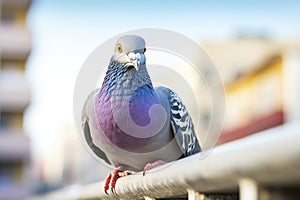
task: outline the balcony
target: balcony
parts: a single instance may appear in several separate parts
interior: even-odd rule
[[[23,110],[29,105],[30,101],[30,89],[29,84],[24,75],[24,74],[11,70],[4,70],[1,72],[0,70],[0,106],[2,110],[13,111],[18,111]]]
[[[2,24],[1,26],[0,24],[0,52],[1,58],[8,59],[22,60],[26,59],[29,54],[31,50],[31,38],[30,33],[28,29],[24,27],[19,27],[15,25],[11,25],[7,24],[7,25]]]
[[[21,133],[12,133],[11,131],[3,130],[0,129],[0,160],[14,161],[15,160],[27,160],[29,159],[30,151],[30,147],[29,140],[25,134]]]

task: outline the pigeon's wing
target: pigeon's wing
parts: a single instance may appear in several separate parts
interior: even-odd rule
[[[170,114],[171,126],[176,139],[179,146],[184,154],[184,156],[188,156],[197,153],[201,151],[201,148],[197,139],[194,129],[193,123],[191,118],[185,106],[178,95],[176,93],[169,89],[164,87],[159,87],[158,90],[164,90],[164,93],[166,93],[170,107]]]
[[[92,137],[91,133],[91,129],[90,122],[91,124],[90,118],[93,116],[91,112],[93,112],[94,111],[93,106],[95,95],[98,94],[99,90],[98,88],[97,90],[93,91],[88,97],[85,103],[82,113],[81,119],[83,132],[84,134],[84,138],[86,141],[88,145],[97,156],[102,159],[109,164],[111,164],[111,163],[104,152],[97,146],[95,144]]]

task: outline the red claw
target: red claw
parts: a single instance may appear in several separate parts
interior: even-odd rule
[[[108,196],[108,192],[107,192],[109,189],[109,187],[114,195],[115,192],[115,186],[117,181],[120,177],[124,177],[125,176],[130,175],[130,172],[126,171],[122,171],[118,168],[116,169],[112,172],[108,174],[107,178],[105,180],[104,191]]]
[[[151,163],[147,163],[145,167],[144,168],[143,172],[143,176],[145,176],[146,172],[149,171],[149,170],[162,165],[167,163],[167,162],[162,160],[158,160],[156,161]]]
[[[107,192],[109,188],[109,183],[111,182],[112,174],[113,173],[109,173],[109,174],[106,179],[105,181],[104,190],[105,193],[108,194]]]
[[[114,171],[113,173],[112,171],[112,176],[110,184],[110,186],[112,193],[116,193],[114,192],[117,179],[120,177],[119,174],[119,172],[118,171]]]

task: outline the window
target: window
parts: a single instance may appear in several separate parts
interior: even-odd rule
[[[2,60],[1,61],[0,70],[11,70],[23,72],[25,69],[25,63],[23,61],[11,60],[4,59]]]
[[[1,23],[6,24],[10,24],[14,23],[15,19],[15,17],[14,12],[12,12],[9,10],[2,10],[1,15]]]
[[[6,24],[9,25],[14,24],[14,25],[18,24],[19,25],[24,25],[26,20],[26,9],[20,7],[10,6],[3,6],[1,10],[1,19],[0,19],[2,24]]]
[[[0,164],[0,187],[2,186],[9,185],[9,184],[21,182],[23,177],[22,178],[23,171],[22,166],[23,166],[21,162],[5,162],[1,161]]]
[[[0,114],[0,129],[6,130],[9,129],[13,130],[18,131],[22,130],[23,118],[23,113],[19,112],[9,112],[1,111]]]

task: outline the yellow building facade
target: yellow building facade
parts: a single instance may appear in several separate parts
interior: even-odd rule
[[[230,40],[214,42],[204,42],[203,45],[208,54],[214,62],[224,82],[224,88],[226,96],[225,122],[218,143],[220,144],[241,138],[261,131],[265,129],[273,127],[300,119],[300,81],[299,77],[300,71],[300,41],[277,41],[265,38],[250,37],[244,38],[235,38]],[[210,116],[209,112],[202,114]]]
[[[221,143],[229,141],[243,137],[271,127],[273,127],[284,123],[283,96],[284,83],[283,80],[283,59],[282,55],[275,55],[269,58],[268,58],[259,66],[245,75],[243,75],[232,82],[227,84],[225,88],[227,99],[226,106],[226,112],[227,120],[225,124],[224,131],[220,139]]]

